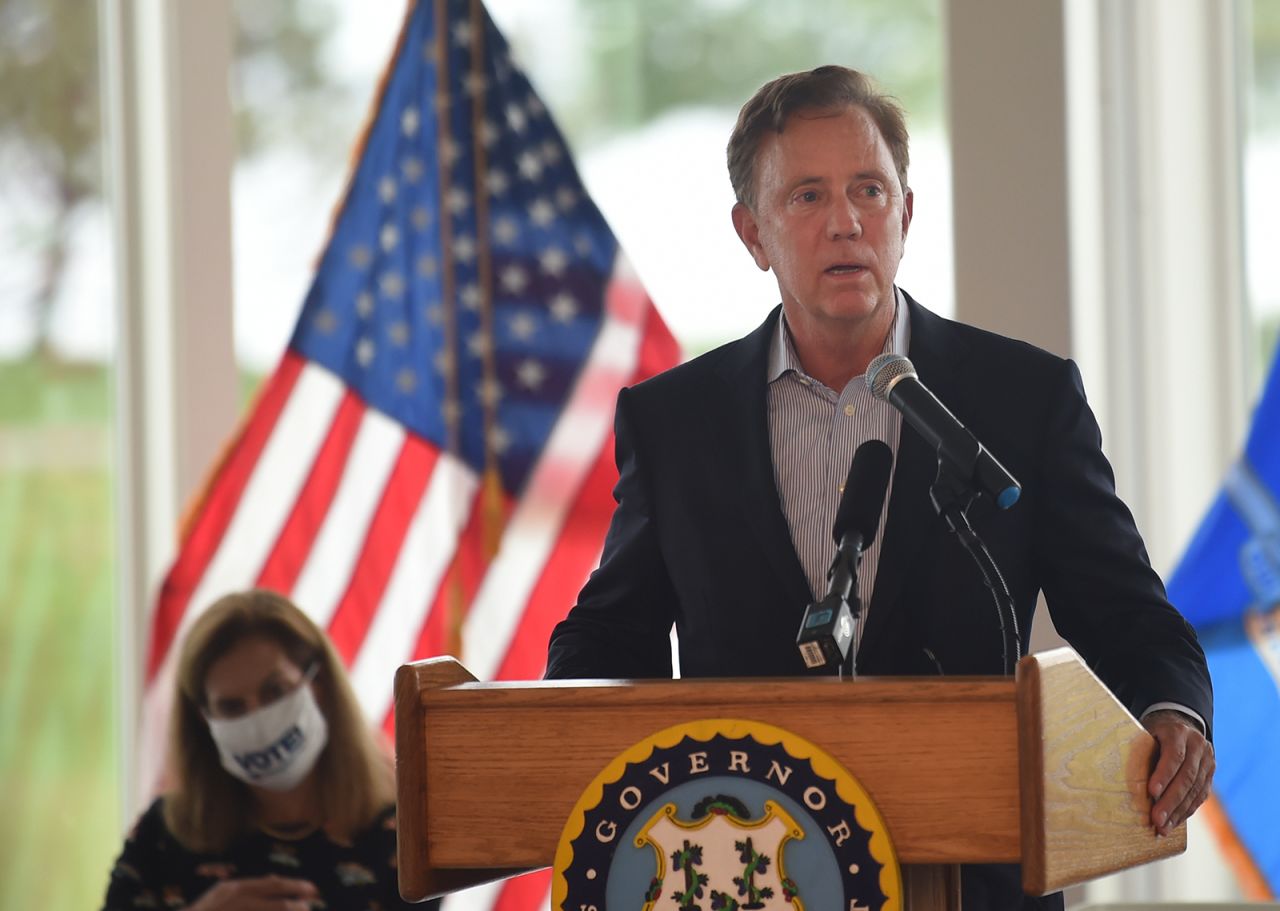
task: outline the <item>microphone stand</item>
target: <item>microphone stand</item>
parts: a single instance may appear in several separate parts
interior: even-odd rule
[[[935,510],[944,520],[977,565],[994,602],[1002,638],[1002,656],[1004,673],[1012,676],[1016,664],[1021,655],[1020,637],[1013,600],[1001,573],[985,544],[972,526],[967,514],[980,492],[964,481],[948,459],[939,457],[937,477],[930,488],[930,498]]]

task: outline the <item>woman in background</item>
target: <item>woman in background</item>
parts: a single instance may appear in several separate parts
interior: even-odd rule
[[[411,905],[400,900],[397,884],[393,774],[366,724],[339,658],[326,636],[303,612],[279,594],[258,590],[224,596],[195,621],[181,648],[170,734],[170,755],[173,789],[155,801],[135,825],[111,874],[105,911],[131,911],[138,908],[246,911],[430,908],[439,904]]]

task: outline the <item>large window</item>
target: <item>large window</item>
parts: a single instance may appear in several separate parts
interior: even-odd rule
[[[913,136],[911,181],[916,193],[916,217],[900,277],[904,286],[943,314],[953,311],[949,166],[941,90],[943,63],[939,0],[880,0],[850,5],[846,0],[812,0],[783,7],[736,0],[544,0],[491,0],[486,5],[575,150],[583,178],[667,321],[690,355],[753,329],[778,299],[772,276],[757,271],[735,236],[728,214],[733,202],[723,150],[739,106],[760,84],[782,73],[834,61],[870,72],[905,104]],[[241,33],[263,35],[263,50],[280,46],[282,37],[320,63],[314,73],[293,59],[241,57],[234,85],[243,128],[235,181],[236,340],[240,363],[253,374],[271,369],[287,342],[345,177],[349,156],[402,19],[400,4],[352,4],[321,0],[269,5],[242,0],[236,6]],[[243,130],[245,122],[271,125],[267,132]]]
[[[113,508],[113,286],[108,219],[102,195],[101,128],[98,89],[98,27],[93,5],[51,0],[12,0],[0,7],[0,783],[0,908],[88,908],[100,905],[112,856],[118,850],[120,811],[113,693],[116,667]]]
[[[1280,329],[1280,269],[1276,268],[1275,251],[1280,245],[1280,209],[1275,205],[1280,196],[1280,4],[1263,0],[1252,0],[1250,33],[1252,56],[1249,84],[1247,131],[1245,147],[1245,220],[1247,287],[1255,325],[1253,354],[1256,358],[1255,380],[1260,383],[1271,361]]]

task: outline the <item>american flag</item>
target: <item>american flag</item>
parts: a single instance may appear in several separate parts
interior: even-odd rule
[[[289,347],[219,465],[189,524],[177,558],[163,584],[150,628],[140,756],[143,787],[158,787],[178,640],[198,613],[225,592],[261,585],[287,594],[329,633],[349,666],[356,691],[371,720],[391,729],[393,672],[402,663],[437,654],[456,654],[479,679],[537,679],[543,670],[548,635],[597,561],[612,508],[612,410],[618,389],[676,363],[679,351],[580,182],[563,139],[478,0],[422,0],[411,4],[341,205]],[[491,888],[466,904],[509,911],[546,905],[546,875]]]

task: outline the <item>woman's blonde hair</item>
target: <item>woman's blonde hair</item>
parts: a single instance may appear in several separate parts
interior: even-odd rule
[[[329,728],[328,741],[316,764],[321,817],[328,833],[345,839],[364,828],[394,799],[393,775],[388,757],[381,751],[363,717],[341,661],[327,636],[293,603],[275,592],[260,589],[224,595],[194,622],[181,647],[170,729],[169,760],[173,786],[164,803],[165,820],[172,833],[190,850],[210,852],[224,851],[234,837],[251,827],[252,796],[249,787],[224,770],[204,716],[206,676],[212,664],[245,639],[260,638],[276,643],[299,669],[316,664],[315,696]]]

